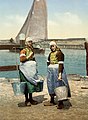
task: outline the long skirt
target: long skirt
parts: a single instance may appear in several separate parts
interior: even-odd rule
[[[38,80],[37,71],[36,66],[36,62],[34,61],[28,61],[24,63],[21,63],[20,65],[20,69],[19,67],[20,71],[19,69],[20,81],[22,82],[26,82],[26,89],[25,93],[31,93],[36,92],[36,87],[37,83],[36,80]]]
[[[55,94],[54,90],[55,88],[60,86],[64,86],[64,82],[62,80],[58,80],[58,64],[55,64],[51,65],[51,63],[48,67],[48,71],[47,80],[47,85],[49,94]],[[66,74],[65,70],[63,70],[62,77],[62,78],[65,82],[67,84],[68,92],[68,97],[71,97],[71,94],[69,85]]]

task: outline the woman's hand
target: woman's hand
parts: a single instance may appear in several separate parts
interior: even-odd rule
[[[29,55],[28,57],[27,55],[27,59],[31,58],[33,56],[33,52],[32,51]]]
[[[62,73],[59,73],[58,80],[62,80]]]

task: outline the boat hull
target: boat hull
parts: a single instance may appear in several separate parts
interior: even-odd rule
[[[37,54],[44,54],[45,53],[45,49],[41,48],[34,48],[34,53]]]
[[[34,48],[34,53],[37,54],[44,54],[45,53],[45,49],[41,48]],[[20,49],[22,48],[18,49],[11,49],[8,51],[12,52],[17,52],[18,53],[24,48]]]

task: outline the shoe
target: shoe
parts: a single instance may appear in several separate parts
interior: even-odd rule
[[[58,104],[57,109],[61,109],[64,108],[64,104],[62,102]]]
[[[61,109],[65,107],[63,105],[59,105],[58,104],[57,109]]]
[[[32,99],[33,100],[29,100],[32,105],[37,105],[38,103],[38,102]]]
[[[42,104],[44,104],[44,106],[52,106],[56,105],[54,102],[46,101]]]
[[[25,106],[31,106],[31,103],[29,101],[25,101]]]

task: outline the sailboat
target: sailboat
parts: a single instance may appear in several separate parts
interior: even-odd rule
[[[38,45],[39,47],[39,43],[42,41],[48,40],[47,39],[47,10],[46,1],[44,0],[34,0],[31,8],[25,21],[21,29],[15,39],[17,44],[20,44],[20,37],[19,39],[20,34],[24,34],[25,35],[25,39],[28,37],[32,37],[33,41],[33,43],[38,43]],[[34,51],[38,53],[44,52],[44,49],[40,47],[40,48],[38,47],[36,48],[34,48]]]

